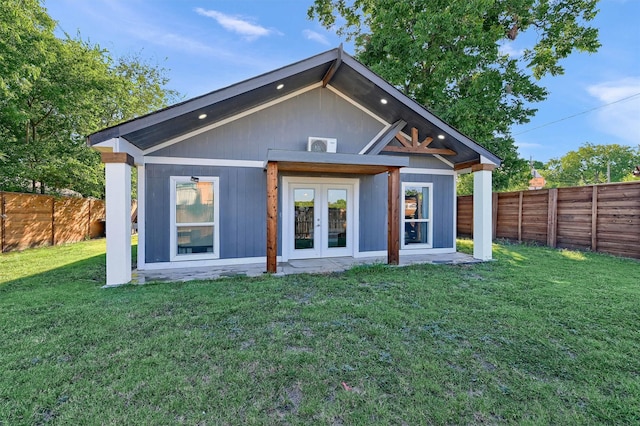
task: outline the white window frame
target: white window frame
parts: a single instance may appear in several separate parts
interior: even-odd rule
[[[181,183],[191,183],[191,176],[170,176],[170,260],[173,262],[198,260],[219,259],[220,255],[220,248],[219,203],[220,205],[219,177],[206,177],[198,176],[199,182],[212,182],[214,194],[214,213],[213,222],[197,223],[190,224],[188,223],[182,223],[178,226],[213,226],[213,252],[209,253],[181,254],[177,254],[177,231],[178,225],[176,222],[176,184]]]
[[[407,187],[429,188],[429,198],[428,203],[429,207],[427,219],[406,219],[404,214],[401,214],[401,224],[400,231],[401,237],[401,249],[408,250],[432,248],[433,244],[433,183],[427,182],[402,182],[402,188],[400,198],[401,198],[400,203],[403,212],[404,212],[405,200],[405,192]],[[405,241],[405,226],[407,222],[428,223],[428,243],[424,244],[411,244],[407,245]]]

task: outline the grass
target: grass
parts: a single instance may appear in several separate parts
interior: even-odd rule
[[[496,261],[472,266],[425,265],[397,268],[380,265],[361,267],[339,274],[229,279],[100,289],[104,281],[104,241],[90,241],[62,247],[39,249],[0,255],[0,425],[29,424],[464,424],[589,424],[598,423],[637,424],[640,420],[640,262],[602,255],[509,244],[494,245]],[[469,251],[471,242],[460,241],[460,250]]]

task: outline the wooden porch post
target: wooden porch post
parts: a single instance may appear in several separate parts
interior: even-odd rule
[[[388,246],[387,250],[388,254],[388,264],[397,265],[399,264],[400,215],[400,196],[399,192],[400,180],[400,176],[399,167],[394,167],[389,169],[388,176]]]
[[[277,237],[278,201],[278,167],[277,162],[268,162],[267,165],[267,273],[277,273]]]

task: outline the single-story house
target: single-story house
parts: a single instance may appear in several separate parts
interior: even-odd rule
[[[102,153],[106,176],[107,285],[122,284],[131,281],[130,207],[132,166],[138,169],[138,270],[146,270],[264,262],[266,272],[277,272],[277,262],[291,259],[344,256],[360,257],[386,255],[389,263],[397,264],[401,255],[456,252],[456,176],[461,173],[474,172],[474,257],[485,260],[491,259],[491,172],[502,160],[431,113],[343,51],[339,47],[282,68],[88,135],[88,144]]]

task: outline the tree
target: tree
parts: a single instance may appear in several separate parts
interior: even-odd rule
[[[355,42],[357,59],[414,99],[503,159],[503,166],[494,175],[494,188],[508,188],[511,179],[527,171],[527,163],[518,157],[510,129],[512,125],[526,123],[537,111],[527,105],[544,100],[548,92],[535,81],[545,76],[563,74],[559,61],[575,50],[593,52],[599,47],[597,30],[584,24],[595,17],[597,0],[554,1],[542,0],[316,0],[308,12],[309,18],[316,18],[327,28],[336,26],[338,16],[345,20],[337,32]],[[536,41],[519,57],[512,57],[499,48],[523,34],[535,33]]]
[[[104,192],[103,170],[97,153],[86,146],[84,136],[97,130],[165,106],[175,98],[176,93],[163,88],[167,81],[164,69],[147,63],[138,54],[113,60],[108,52],[77,37],[57,38],[54,33],[55,23],[37,0],[9,1],[0,3],[0,118],[0,151],[8,158],[0,171],[0,190],[40,190],[43,194],[46,189],[72,189],[85,195],[102,196]]]
[[[564,186],[575,186],[595,184],[610,182],[619,182],[629,180],[636,165],[640,163],[640,145],[636,148],[616,144],[604,145],[598,145],[586,143],[577,150],[569,152],[559,159],[552,159],[545,165],[546,171],[540,171],[551,187]]]

